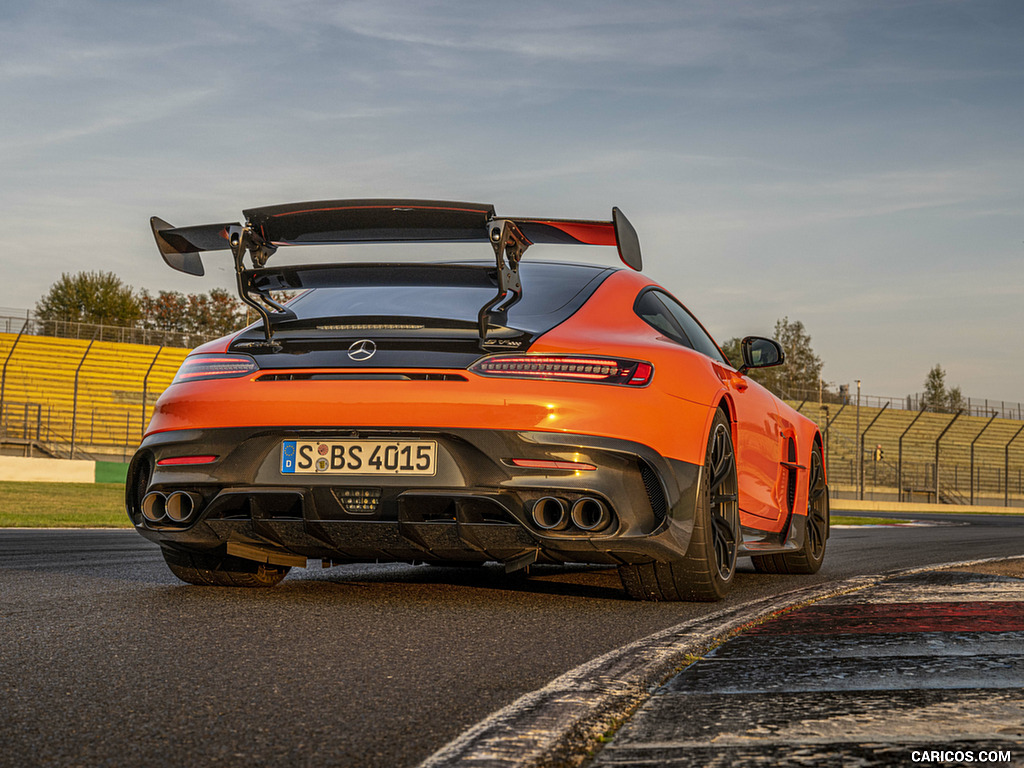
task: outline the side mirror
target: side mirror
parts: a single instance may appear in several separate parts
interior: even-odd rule
[[[780,365],[785,362],[785,356],[782,346],[776,341],[767,338],[750,336],[742,339],[741,344],[741,350],[743,365],[739,370],[739,374],[745,374],[749,369],[765,368]]]

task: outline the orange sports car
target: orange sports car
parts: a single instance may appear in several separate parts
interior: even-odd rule
[[[192,584],[271,586],[295,566],[384,561],[463,566],[496,561],[512,572],[538,562],[616,565],[627,594],[644,600],[718,600],[731,588],[738,557],[750,557],[760,572],[814,573],[822,563],[829,533],[829,504],[821,437],[815,425],[750,378],[749,370],[784,363],[778,342],[753,336],[742,340],[742,363],[737,369],[692,314],[671,293],[642,275],[638,235],[617,208],[608,222],[497,216],[492,205],[418,200],[340,200],[261,207],[245,211],[245,222],[177,228],[155,217],[150,225],[166,263],[182,272],[203,275],[200,252],[225,249],[233,257],[239,294],[261,317],[257,324],[193,350],[162,397],[128,472],[126,510],[140,534],[158,543],[172,572]],[[268,266],[280,246],[327,244],[466,241],[488,244],[494,257],[473,262],[407,263],[332,262],[297,266]],[[614,245],[626,268],[532,261],[523,256],[533,243]]]

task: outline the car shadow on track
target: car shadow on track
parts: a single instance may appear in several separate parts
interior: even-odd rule
[[[502,565],[493,563],[471,567],[456,567],[425,565],[340,566],[335,569],[296,571],[279,588],[292,584],[315,582],[356,587],[409,584],[462,588],[567,597],[633,602],[626,594],[615,567],[584,565],[535,565],[526,570],[506,574]],[[738,568],[736,579],[737,585],[742,586],[749,581],[763,577],[754,574],[753,569]]]
[[[296,573],[279,586],[284,587],[301,582],[311,582],[358,587],[407,584],[412,585],[463,588],[611,600],[628,600],[614,568],[586,566],[532,566],[528,572],[520,571],[509,574],[499,564],[487,564],[473,567],[454,567],[427,565],[357,566],[342,566],[321,571],[311,570]]]

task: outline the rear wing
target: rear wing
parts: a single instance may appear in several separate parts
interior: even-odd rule
[[[526,250],[534,243],[581,244],[615,246],[623,263],[635,270],[643,268],[638,236],[626,217],[615,207],[610,221],[600,221],[496,216],[492,205],[460,202],[374,199],[306,202],[255,208],[243,211],[246,223],[224,223],[177,228],[154,216],[150,221],[153,233],[164,262],[178,271],[200,276],[205,273],[199,253],[226,249],[233,254],[240,298],[262,316],[267,343],[272,345],[273,321],[295,318],[293,313],[269,296],[274,288],[354,284],[366,280],[379,265],[355,264],[267,269],[267,262],[281,246],[403,242],[489,242],[493,248],[497,267],[498,293],[479,312],[481,346],[487,347],[487,329],[521,298],[522,290],[517,267]],[[479,266],[448,270],[456,284],[480,284]],[[243,260],[248,252],[252,268],[246,268]],[[414,264],[404,268],[415,273]]]

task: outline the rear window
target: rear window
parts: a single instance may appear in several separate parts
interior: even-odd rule
[[[295,312],[299,320],[326,317],[367,316],[447,319],[476,323],[480,308],[496,296],[497,286],[476,288],[422,285],[418,286],[390,286],[386,284],[387,271],[382,271],[382,285],[314,289],[290,302],[288,307]],[[523,299],[509,310],[509,326],[528,331],[536,331],[550,327],[575,312],[614,269],[575,264],[533,263],[520,263],[520,277],[523,287]]]

